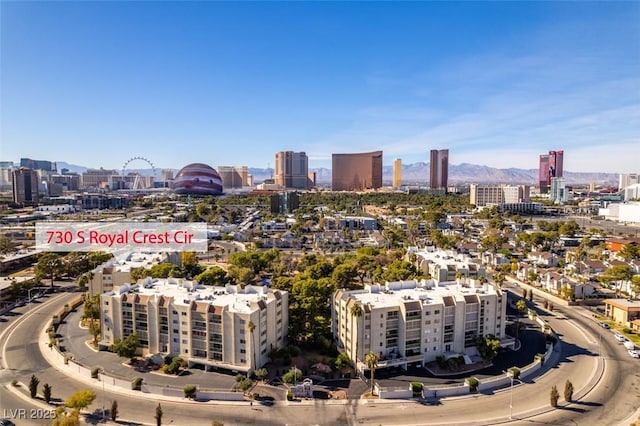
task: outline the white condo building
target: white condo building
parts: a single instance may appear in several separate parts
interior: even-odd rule
[[[493,335],[501,339],[505,338],[505,325],[507,298],[506,293],[487,284],[481,285],[476,281],[463,285],[455,282],[441,283],[432,280],[389,282],[384,285],[367,285],[364,290],[339,290],[334,294],[332,302],[332,332],[338,347],[346,352],[355,363],[357,370],[366,370],[365,355],[372,351],[379,356],[378,368],[397,366],[405,368],[409,365],[422,365],[435,360],[437,356],[453,354],[476,355],[475,339],[479,336]]]
[[[89,294],[93,296],[113,290],[115,287],[131,283],[131,270],[135,268],[143,268],[147,269],[159,263],[171,263],[176,265],[180,265],[180,253],[174,252],[127,252],[117,254],[114,258],[97,267],[91,272],[88,284]]]
[[[268,351],[285,346],[288,328],[288,292],[247,285],[243,290],[231,285],[223,287],[199,285],[195,282],[178,279],[153,279],[147,278],[132,286],[124,285],[101,295],[102,321],[102,335],[101,346],[109,347],[117,339],[121,339],[135,332],[139,339],[141,353],[180,356],[190,363],[250,373],[268,362]]]

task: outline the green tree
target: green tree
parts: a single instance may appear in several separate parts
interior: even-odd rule
[[[110,351],[115,352],[118,356],[132,359],[135,355],[138,344],[139,346],[139,341],[136,333],[135,332],[122,339],[116,339],[110,347]]]
[[[153,278],[168,278],[173,270],[175,269],[175,265],[170,263],[160,263],[152,266],[149,270],[149,275]]]
[[[572,400],[574,389],[573,385],[571,381],[567,380],[565,383],[564,394],[565,401],[570,402],[572,402]]]
[[[134,267],[136,268],[131,268],[130,273],[130,275],[131,281],[135,283],[141,279],[145,278],[149,276],[150,276],[150,271],[147,270],[143,267]]]
[[[521,299],[516,302],[516,308],[519,313],[522,314],[526,311],[527,307],[526,303],[524,299]]]
[[[302,371],[294,367],[282,376],[282,379],[284,383],[294,383],[302,379]]]
[[[78,391],[70,396],[65,402],[65,406],[74,409],[81,411],[90,405],[95,400],[96,396],[95,392],[91,390],[86,389]]]
[[[499,339],[492,335],[486,336],[478,336],[476,339],[476,345],[478,352],[481,356],[485,362],[489,362],[493,360],[497,355],[499,351],[500,347],[500,339]]]
[[[43,396],[45,400],[46,403],[49,403],[51,401],[52,391],[52,387],[47,383],[46,382],[43,386]]]
[[[39,257],[39,258],[35,268],[35,272],[37,277],[46,278],[50,279],[51,284],[52,288],[54,284],[54,278],[60,275],[63,269],[63,262],[61,256],[55,253],[45,253]]]
[[[353,265],[349,264],[340,264],[334,268],[332,278],[335,283],[336,287],[341,288],[351,288],[352,281],[356,278],[358,274],[356,269]]]
[[[559,396],[560,396],[558,391],[556,385],[553,385],[550,392],[550,403],[551,407],[557,407],[558,405]]]
[[[156,406],[154,418],[156,421],[156,426],[161,426],[162,423],[163,411],[160,403],[158,403],[157,408]]]
[[[39,382],[40,382],[38,378],[34,375],[32,375],[30,379],[29,385],[29,389],[31,398],[36,398]]]
[[[374,381],[375,374],[375,370],[378,365],[378,356],[372,351],[366,355],[365,359],[365,363],[369,369],[371,373],[371,378],[370,376],[371,384],[371,388],[370,392],[373,397],[374,393],[375,379]]]
[[[336,359],[334,364],[336,368],[340,371],[343,371],[351,365],[351,361],[347,353],[345,352],[341,352]]]
[[[621,257],[627,261],[629,261],[640,258],[640,244],[633,243],[629,243],[624,245],[618,253]]]
[[[257,368],[254,373],[257,379],[260,380],[264,380],[268,375],[268,370],[265,368]]]
[[[228,279],[227,274],[225,270],[218,266],[214,266],[209,268],[203,272],[199,274],[194,278],[199,284],[208,285],[222,285],[226,283]]]
[[[116,422],[118,414],[118,404],[117,400],[113,400],[111,406],[110,413],[110,417],[112,422]]]
[[[13,252],[17,246],[11,239],[5,236],[0,236],[0,254],[5,254]]]
[[[246,267],[242,267],[235,265],[230,265],[228,271],[228,276],[237,284],[243,286],[251,283],[255,279],[256,275],[251,268]]]
[[[350,313],[355,319],[356,323],[360,321],[364,314],[364,310],[360,302],[355,302],[351,307]],[[358,359],[360,354],[359,355],[359,350],[361,346],[361,342],[359,341],[356,342],[355,335],[356,330],[358,326],[352,326],[351,328],[352,332],[351,341],[356,343],[356,351],[355,358]]]
[[[203,272],[203,267],[199,265],[197,257],[195,253],[190,251],[186,251],[181,253],[181,264],[186,278],[190,279],[199,274]]]
[[[70,413],[67,412],[64,406],[59,406],[55,411],[54,417],[52,422],[52,426],[80,426],[79,410],[75,409]]]

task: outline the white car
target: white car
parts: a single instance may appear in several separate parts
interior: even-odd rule
[[[631,350],[635,350],[635,346],[634,343],[628,340],[623,343],[623,344],[626,349]]]
[[[632,349],[628,350],[629,355],[634,358],[640,358],[640,352],[639,352],[636,350],[630,350]]]
[[[628,339],[624,336],[620,334],[614,334],[614,338],[619,342],[622,343],[626,341],[628,341]]]

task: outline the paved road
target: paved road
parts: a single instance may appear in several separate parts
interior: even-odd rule
[[[194,405],[189,403],[162,401],[165,414],[164,424],[189,425],[210,424],[211,420],[220,419],[227,425],[242,424],[278,425],[371,424],[473,424],[472,419],[478,419],[479,424],[487,424],[507,419],[511,394],[508,388],[490,394],[440,400],[439,405],[423,404],[412,401],[388,404],[381,401],[364,404],[357,400],[347,401],[343,404],[315,401],[308,405],[304,403],[288,405],[278,404],[270,407],[205,403]],[[603,336],[602,342],[588,334],[600,331],[589,318],[576,315],[575,319],[565,320],[550,318],[551,325],[570,343],[563,343],[564,352],[559,366],[534,379],[531,383],[513,387],[513,412],[515,418],[521,418],[528,412],[548,405],[548,392],[553,383],[561,388],[568,377],[578,390],[585,385],[598,361],[598,350],[602,351],[607,362],[607,367],[600,387],[577,404],[526,420],[527,423],[608,425],[617,423],[628,417],[640,400],[638,392],[640,386],[638,361],[630,358],[611,336]],[[33,308],[31,315],[15,317],[8,323],[0,324],[2,328],[20,326],[20,331],[1,337],[7,362],[13,369],[0,375],[4,386],[14,377],[26,383],[35,372],[42,382],[52,383],[54,396],[63,399],[75,391],[85,386],[58,372],[46,363],[37,349],[37,339],[42,338],[34,334],[59,306],[76,295],[56,295],[49,302]],[[104,392],[103,398],[101,388],[95,387],[98,397],[89,410],[101,413],[103,399],[108,407],[112,399],[117,399],[122,417],[142,423],[151,423],[157,402]],[[21,403],[8,396],[6,404]],[[576,322],[585,332],[573,327]]]

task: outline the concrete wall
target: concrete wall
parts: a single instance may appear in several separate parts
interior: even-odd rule
[[[203,401],[215,400],[238,401],[244,401],[244,394],[241,392],[227,392],[205,391],[198,391],[196,396],[196,400]]]

